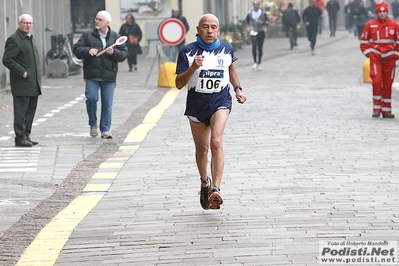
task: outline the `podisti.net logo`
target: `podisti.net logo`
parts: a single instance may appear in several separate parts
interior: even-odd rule
[[[397,265],[397,241],[349,241],[345,240],[339,241],[335,240],[327,241],[319,241],[319,264],[348,264],[352,265],[356,264],[361,265],[369,264],[376,265]]]

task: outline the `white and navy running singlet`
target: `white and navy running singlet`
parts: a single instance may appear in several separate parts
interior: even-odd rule
[[[232,99],[230,93],[230,85],[229,66],[238,59],[235,57],[233,48],[229,43],[221,42],[217,49],[210,51],[206,51],[200,48],[197,42],[193,42],[183,47],[179,54],[176,71],[177,75],[183,73],[192,65],[195,56],[200,55],[204,55],[203,65],[192,75],[188,83],[188,91],[186,105],[185,115],[189,117],[195,117],[198,121],[206,123],[215,112],[220,109],[227,109],[231,110],[232,104]]]

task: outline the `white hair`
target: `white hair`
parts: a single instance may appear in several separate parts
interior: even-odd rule
[[[27,14],[22,14],[21,16],[20,14],[18,21],[20,22],[24,19],[32,20],[33,22],[33,19],[31,15]]]
[[[104,16],[105,20],[109,22],[111,22],[111,17],[110,13],[104,10],[100,11],[96,14],[99,14],[103,16]]]

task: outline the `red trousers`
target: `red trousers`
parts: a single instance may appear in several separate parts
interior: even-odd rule
[[[382,59],[376,56],[370,56],[370,76],[372,80],[373,94],[373,113],[391,114],[391,103],[392,85],[395,75],[396,59]]]

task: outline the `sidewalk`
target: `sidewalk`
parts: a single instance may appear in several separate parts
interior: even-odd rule
[[[194,160],[194,149],[187,120],[183,115],[186,91],[168,90],[163,99],[144,120],[135,125],[115,144],[117,148],[109,151],[78,197],[50,222],[30,245],[18,265],[54,265],[81,265],[319,265],[319,241],[397,241],[399,218],[398,193],[399,185],[398,162],[399,124],[396,119],[372,119],[371,85],[362,83],[362,66],[365,59],[359,49],[358,40],[345,32],[339,32],[335,39],[323,35],[317,40],[315,57],[311,55],[307,39],[299,38],[299,45],[291,52],[287,39],[266,39],[263,71],[252,71],[251,49],[247,46],[235,53],[238,59],[236,66],[244,92],[249,99],[245,105],[234,103],[224,137],[225,159],[225,173],[221,189],[225,201],[220,210],[203,211],[199,203],[199,179]],[[393,114],[399,108],[396,88],[393,99]]]

